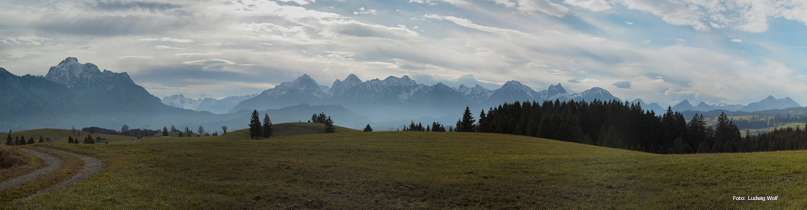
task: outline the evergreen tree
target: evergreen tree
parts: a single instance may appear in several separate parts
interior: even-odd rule
[[[452,128],[450,125],[448,133],[449,132],[455,132],[453,130],[453,126]]]
[[[164,126],[163,132],[162,136],[169,136],[168,130],[167,127]]]
[[[262,137],[262,132],[260,119],[257,110],[254,110],[251,117],[249,125],[250,129],[249,128],[251,138],[254,139],[258,139]]]
[[[678,137],[674,142],[673,152],[671,153],[681,154],[685,154],[692,153],[692,149],[688,144],[684,143],[684,142],[681,137]]]
[[[203,135],[205,130],[204,130],[203,126],[200,125],[198,129],[198,133],[196,134],[200,135]]]
[[[483,109],[480,113],[479,117],[478,126],[478,131],[481,132],[488,132],[487,125],[487,118]]]
[[[457,128],[458,132],[474,132],[474,123],[475,121],[471,112],[470,111],[469,107],[466,106],[466,109],[464,113],[461,121]]]
[[[179,132],[178,137],[183,137],[183,133],[181,132]]]
[[[8,146],[14,145],[13,138],[11,136],[10,132],[9,132],[6,143],[6,145],[10,145]]]
[[[333,122],[330,117],[329,115],[326,121],[325,119],[325,132],[328,133],[335,133],[335,128],[333,124]]]
[[[273,132],[271,119],[270,118],[268,115],[269,114],[265,114],[264,120],[262,128],[262,137],[265,138],[270,138]]]
[[[40,136],[40,138],[38,142],[40,143],[44,143],[44,140],[42,136]]]
[[[602,125],[600,129],[600,133],[598,141],[598,145],[608,147],[616,148],[620,148],[621,146],[621,141],[614,127],[615,126],[611,126],[605,127],[605,125]]]
[[[700,143],[697,150],[697,153],[709,153],[710,151],[710,150],[709,146],[707,142],[704,141]]]
[[[25,145],[26,143],[26,141],[24,135],[21,135],[20,138],[19,143],[16,145]]]
[[[431,130],[429,125],[427,125],[426,130],[428,132],[432,131]]]
[[[34,137],[30,137],[27,143],[28,144],[34,144],[35,142],[33,138]]]
[[[367,125],[364,129],[363,131],[366,132],[372,132],[373,130],[369,124],[367,124]]]

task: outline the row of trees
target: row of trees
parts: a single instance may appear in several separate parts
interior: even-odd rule
[[[404,126],[403,131],[416,131],[437,132],[446,132],[446,130],[444,126],[437,122],[433,122],[432,125],[428,125],[424,128],[420,122],[416,124],[412,121],[411,121],[409,126]],[[451,129],[451,128],[452,127],[448,128]]]
[[[268,138],[273,134],[273,129],[271,128],[272,124],[269,115],[265,114],[263,125],[262,126],[259,117],[259,113],[255,110],[254,110],[251,117],[249,125],[250,129],[249,128],[251,139],[257,139]]]
[[[26,141],[24,136],[16,136],[13,138],[12,139],[11,134],[10,131],[7,137],[6,145],[12,146],[13,145],[19,145],[34,144],[35,142],[34,138],[32,137],[31,137]],[[44,142],[44,140],[40,135],[40,139],[39,141],[40,143]]]
[[[491,109],[486,113],[482,110],[477,124],[467,107],[462,118],[457,123],[457,132],[484,132],[523,135],[604,146],[660,153],[746,152],[797,149],[807,146],[807,140],[802,141],[797,138],[807,139],[807,131],[793,130],[778,130],[766,135],[741,137],[739,128],[724,114],[720,114],[716,126],[707,126],[702,115],[695,115],[688,123],[681,113],[672,111],[670,107],[661,117],[652,111],[643,111],[640,104],[622,103],[616,100],[607,102],[596,100],[590,103],[570,101],[565,102],[557,101],[511,103],[506,103]],[[797,136],[793,139],[787,136]]]

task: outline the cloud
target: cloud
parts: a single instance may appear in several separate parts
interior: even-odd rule
[[[286,3],[290,2],[294,2],[300,5],[304,5],[309,4],[313,2],[315,2],[315,0],[309,0],[311,1],[307,0],[278,0],[276,1],[286,2]]]
[[[558,4],[554,3],[549,0],[517,0],[518,4],[518,10],[524,12],[530,12],[539,11],[547,14],[552,16],[561,17],[565,16],[568,12],[568,8]]]
[[[628,81],[621,81],[619,82],[613,83],[612,85],[616,87],[626,89],[630,89],[631,87],[631,83]]]
[[[577,79],[570,79],[572,80],[567,80],[567,82],[572,83],[579,83],[581,82]]]
[[[181,57],[188,57],[203,56],[220,55],[223,53],[214,52],[210,52],[212,53],[184,53],[174,54],[174,56]]]
[[[602,0],[564,0],[564,3],[578,7],[579,7],[593,11],[597,11],[597,12],[606,10],[611,9],[611,6],[606,1]]]
[[[168,46],[162,45],[158,45],[154,47],[155,49],[160,50],[172,50],[183,49],[181,48]]]
[[[163,37],[165,38],[149,38],[139,39],[139,41],[157,41],[168,42],[185,43],[189,43],[193,42],[193,40],[185,39],[179,39],[167,37]]]
[[[121,59],[138,59],[143,60],[148,59],[152,59],[155,57],[149,56],[132,55],[128,56],[121,56],[116,58]]]
[[[189,26],[192,21],[185,19],[164,16],[144,15],[132,15],[124,16],[106,15],[83,17],[74,17],[66,18],[53,15],[46,15],[42,17],[44,21],[36,23],[35,28],[41,31],[73,35],[104,36],[139,35],[140,34],[159,34],[179,30]]]
[[[363,7],[361,7],[358,12],[356,12],[352,13],[356,15],[363,14],[370,14],[374,15],[377,14],[376,10],[373,9],[369,10],[365,10],[365,8]]]
[[[737,38],[734,38],[729,41],[740,43],[742,43],[742,40]]]
[[[231,65],[236,63],[228,60],[220,59],[207,59],[205,60],[196,60],[183,62],[182,64],[191,65],[206,65],[225,64],[229,64]]]
[[[183,6],[169,3],[150,2],[134,1],[129,2],[119,1],[100,1],[100,0],[94,3],[85,3],[85,5],[96,9],[109,11],[130,10],[141,10],[151,12],[164,12],[173,9],[180,8]]]
[[[625,21],[625,23],[629,25],[633,25],[633,22]]]

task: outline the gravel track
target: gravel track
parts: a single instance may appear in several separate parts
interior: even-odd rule
[[[37,177],[54,171],[62,166],[62,160],[51,155],[44,153],[31,149],[23,149],[22,150],[30,154],[38,157],[45,161],[47,166],[43,168],[34,171],[28,174],[23,175],[7,181],[0,183],[0,190],[10,187],[15,186],[22,183],[33,179]]]
[[[60,183],[39,191],[34,194],[17,200],[24,201],[36,196],[68,187],[73,184],[77,183],[86,179],[98,172],[103,167],[103,163],[96,158],[65,151],[52,149],[47,149],[49,150],[67,154],[81,159],[84,163],[82,167],[76,175]],[[32,179],[38,176],[52,172],[62,166],[62,161],[57,158],[47,154],[30,149],[22,149],[23,151],[36,156],[44,160],[48,166],[30,173],[2,183],[0,183],[0,190],[19,184]]]

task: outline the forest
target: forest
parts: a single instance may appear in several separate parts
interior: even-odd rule
[[[479,115],[478,123],[474,124],[474,116],[467,107],[463,116],[457,123],[456,130],[460,132],[479,132],[523,135],[603,146],[665,154],[747,152],[807,149],[807,131],[798,128],[777,129],[772,132],[756,135],[742,135],[737,125],[724,114],[720,115],[715,126],[708,126],[702,115],[695,115],[687,122],[681,113],[668,109],[663,115],[658,115],[652,111],[643,111],[640,104],[631,104],[627,102],[596,100],[590,103],[570,101],[566,102],[556,101],[534,102],[522,102],[506,103],[489,109],[487,113],[483,110]]]

